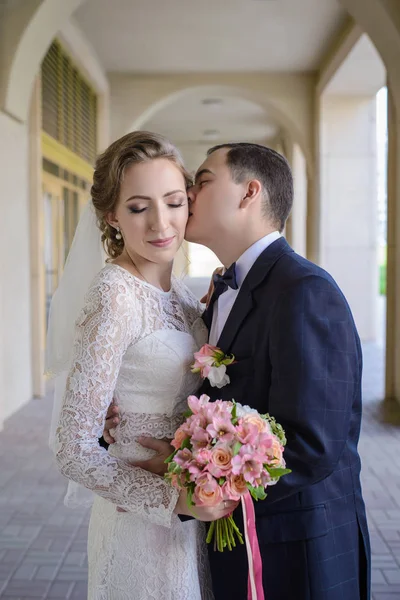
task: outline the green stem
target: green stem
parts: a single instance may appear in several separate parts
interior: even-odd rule
[[[227,545],[230,552],[232,550],[231,537],[230,527],[227,519],[225,517],[224,520],[224,524],[226,539]]]
[[[211,522],[208,532],[206,540],[206,543],[210,543],[212,541],[213,535],[215,528],[215,521]]]

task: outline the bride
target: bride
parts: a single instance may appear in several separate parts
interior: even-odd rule
[[[95,494],[90,520],[88,544],[89,573],[88,596],[89,600],[196,600],[212,598],[202,520],[210,521],[228,514],[233,508],[226,503],[215,509],[196,509],[197,520],[181,521],[178,516],[189,514],[184,494],[170,487],[161,476],[151,474],[130,463],[151,457],[152,451],[140,445],[141,435],[171,440],[186,408],[186,398],[200,387],[198,377],[189,371],[193,355],[208,337],[201,319],[201,306],[184,284],[172,275],[173,260],[183,240],[188,216],[187,188],[190,181],[177,149],[160,135],[135,131],[114,142],[97,161],[91,193],[92,198],[80,222],[60,286],[53,299],[49,326],[48,369],[57,375],[53,421],[52,444],[60,471],[75,484],[70,486],[66,504],[75,505],[87,501],[81,486]],[[114,433],[116,442],[107,451],[99,445],[107,410],[113,397],[120,408],[121,421]],[[100,239],[109,258],[103,269],[101,262]],[[75,338],[71,332],[76,319]]]

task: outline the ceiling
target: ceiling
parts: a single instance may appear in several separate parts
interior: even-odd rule
[[[214,96],[208,89],[206,97],[197,90],[190,90],[177,100],[159,111],[154,117],[145,124],[146,129],[159,132],[177,143],[192,144],[204,143],[210,146],[221,141],[250,141],[262,143],[272,139],[278,132],[278,128],[268,117],[262,107],[242,98],[227,96],[219,94]]]
[[[132,72],[136,73],[265,71],[286,72],[316,70],[337,32],[342,26],[346,18],[346,13],[337,0],[112,0],[87,0],[73,15],[93,46],[107,71]]]

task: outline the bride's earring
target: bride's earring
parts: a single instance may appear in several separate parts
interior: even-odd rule
[[[122,238],[122,236],[120,232],[120,228],[118,227],[116,228],[117,230],[116,236],[115,236],[117,240],[121,240]]]

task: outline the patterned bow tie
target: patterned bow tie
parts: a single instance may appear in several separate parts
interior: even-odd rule
[[[236,290],[239,288],[236,277],[236,263],[233,263],[226,271],[223,275],[215,274],[213,278],[214,286],[214,300],[217,300],[220,295],[226,291],[229,287],[234,290]]]

